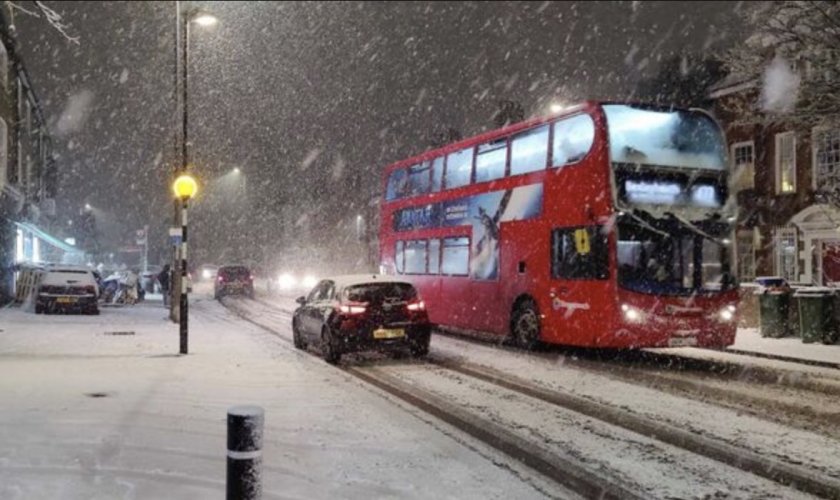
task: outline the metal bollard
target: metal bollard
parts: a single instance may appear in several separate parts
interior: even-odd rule
[[[229,409],[227,415],[227,463],[226,496],[227,500],[254,500],[262,497],[261,471],[262,467],[262,445],[264,418],[264,409],[257,406],[236,406]]]

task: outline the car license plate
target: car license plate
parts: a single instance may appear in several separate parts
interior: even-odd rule
[[[73,297],[58,297],[56,300],[57,303],[67,304],[71,303],[75,303],[77,302],[77,298]]]
[[[383,329],[379,328],[381,329],[374,330],[373,335],[375,339],[388,339],[401,338],[405,336],[404,329]]]
[[[688,347],[697,345],[697,341],[696,337],[675,337],[669,339],[668,345],[671,347]]]

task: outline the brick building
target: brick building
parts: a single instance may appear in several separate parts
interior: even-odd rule
[[[765,120],[753,119],[758,111],[732,112],[737,103],[755,103],[759,100],[760,86],[759,81],[745,81],[730,77],[712,87],[710,95],[715,101],[715,112],[726,130],[733,174],[731,186],[738,199],[739,213],[736,236],[736,253],[737,273],[742,282],[752,281],[756,275],[779,275],[795,283],[825,285],[840,283],[840,209],[821,194],[840,187],[840,129],[819,127],[805,128],[780,121],[769,123]],[[739,108],[754,110],[754,105]]]

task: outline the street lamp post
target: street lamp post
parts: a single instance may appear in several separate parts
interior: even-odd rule
[[[194,197],[197,191],[197,184],[194,178],[187,174],[183,174],[177,178],[173,184],[173,190],[177,199],[181,201],[181,218],[180,285],[179,320],[180,354],[187,354],[188,352],[188,274],[187,253],[188,235],[188,203],[190,199]]]
[[[176,57],[176,91],[180,82],[181,96],[181,120],[180,162],[176,169],[176,175],[184,175],[188,173],[189,157],[188,116],[188,80],[190,23],[194,22],[205,27],[214,26],[218,20],[210,14],[196,10],[181,13],[181,1],[175,1],[176,13],[176,56],[180,48],[180,57]],[[175,304],[183,302],[183,292],[186,288],[185,280],[178,276],[171,291],[172,295],[172,308],[169,314],[174,321],[176,315]],[[179,211],[184,209],[186,201],[180,208],[176,202],[175,211],[175,223],[178,223]],[[186,218],[186,214],[181,215],[182,223]],[[183,319],[179,317],[179,321],[183,326]],[[177,267],[178,254],[175,258]],[[179,75],[178,65],[181,66]],[[182,314],[179,307],[179,315]]]

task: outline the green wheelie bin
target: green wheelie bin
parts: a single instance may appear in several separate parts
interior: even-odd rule
[[[823,342],[829,344],[836,340],[838,331],[838,325],[834,318],[834,304],[836,292],[833,288],[817,287],[808,287],[797,290],[794,297],[798,303],[800,326],[800,334],[803,343]]]
[[[789,320],[791,300],[791,289],[783,278],[769,277],[755,279],[760,286],[755,292],[758,296],[759,307],[760,333],[762,337],[769,337],[776,338],[783,337],[789,334],[791,329]]]

